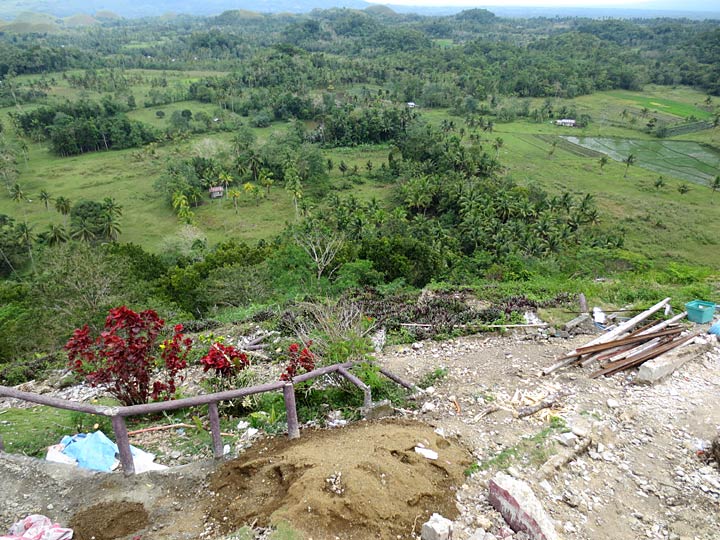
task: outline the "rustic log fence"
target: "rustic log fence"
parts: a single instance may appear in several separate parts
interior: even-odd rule
[[[280,381],[248,387],[168,401],[128,406],[111,406],[93,405],[26,392],[0,385],[0,397],[7,397],[47,406],[89,414],[104,416],[111,418],[121,465],[125,474],[134,474],[134,468],[126,422],[127,417],[151,414],[180,409],[208,405],[210,430],[214,457],[219,460],[223,455],[223,445],[221,435],[218,402],[233,400],[256,394],[282,390],[286,410],[289,439],[300,437],[295,395],[295,384],[333,373],[338,374],[363,391],[365,409],[372,405],[371,389],[361,380],[349,371],[352,367],[365,362],[351,361],[317,369],[295,377],[292,381]],[[397,384],[412,390],[414,386],[384,369],[379,369],[381,373]],[[0,450],[2,450],[2,442],[0,438]]]

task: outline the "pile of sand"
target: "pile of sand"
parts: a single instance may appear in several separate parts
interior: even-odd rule
[[[253,522],[265,527],[285,521],[309,538],[369,539],[374,538],[410,538],[435,511],[451,519],[456,516],[455,488],[463,483],[463,472],[471,462],[471,456],[458,444],[435,433],[432,427],[419,423],[395,420],[375,423],[362,422],[334,430],[303,430],[301,438],[293,441],[278,438],[258,443],[241,457],[223,465],[210,476],[210,489],[217,494],[208,506],[209,517],[220,529],[228,531]],[[427,459],[414,450],[421,445],[438,453],[437,460]]]

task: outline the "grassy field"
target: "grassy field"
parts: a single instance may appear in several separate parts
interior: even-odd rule
[[[645,124],[640,121],[646,118],[656,117],[659,121],[667,123],[676,123],[684,121],[687,117],[692,116],[702,120],[709,120],[712,116],[710,108],[705,105],[706,94],[687,87],[666,87],[651,85],[647,85],[642,92],[635,92],[620,90],[601,92],[585,96],[581,96],[572,100],[576,105],[579,113],[586,113],[591,115],[596,122],[617,122],[629,124],[629,119],[634,116],[639,119],[639,125]],[[648,108],[647,114],[643,115],[643,108]]]
[[[185,142],[159,146],[156,157],[151,157],[136,149],[91,153],[65,158],[57,158],[43,144],[30,144],[27,164],[21,162],[19,182],[29,201],[14,203],[7,194],[0,197],[0,212],[31,223],[35,234],[42,232],[51,224],[64,224],[67,220],[50,206],[47,210],[37,197],[43,188],[54,198],[63,195],[74,203],[83,200],[100,200],[112,196],[123,208],[121,241],[135,242],[157,252],[172,242],[182,227],[161,193],[157,192],[153,184],[164,172],[168,161],[188,158],[193,155],[205,155],[205,149],[218,145],[229,145],[232,133],[222,132],[196,136]],[[295,220],[291,197],[279,184],[271,189],[270,196],[259,201],[243,193],[237,213],[230,199],[206,201],[194,210],[198,227],[212,244],[232,237],[251,242],[271,238],[281,232],[287,223]],[[352,193],[362,200],[377,199],[384,202],[388,199],[390,188],[369,180],[366,165],[369,160],[375,167],[387,160],[388,146],[367,146],[351,149],[341,148],[323,152],[336,163],[330,175],[331,187],[343,195]],[[262,144],[275,132],[286,130],[287,124],[279,123],[266,128],[254,128],[258,143]],[[156,118],[152,108],[137,110],[137,117],[160,128],[168,120]],[[212,106],[195,102],[183,102],[161,108],[168,113],[174,109],[190,108],[194,113]],[[342,175],[337,167],[342,159],[351,168],[357,164],[359,176]],[[313,186],[305,186],[306,192],[312,196]]]
[[[710,216],[717,216],[720,203],[720,193],[713,193],[707,186],[694,186],[683,196],[676,190],[682,181],[670,176],[664,176],[666,184],[661,190],[654,187],[658,174],[640,167],[631,167],[625,179],[625,164],[611,160],[601,171],[597,157],[581,156],[558,145],[554,151],[550,142],[526,133],[496,133],[505,141],[500,153],[501,162],[508,164],[507,173],[519,183],[527,185],[537,184],[555,193],[566,191],[578,195],[586,193],[593,194],[604,217],[601,222],[605,227],[625,230],[627,248],[653,260],[681,261],[706,265],[717,268],[720,263],[720,252],[717,248],[720,238],[720,222]]]
[[[716,248],[720,234],[720,224],[707,216],[716,216],[719,196],[700,184],[692,187],[689,193],[681,196],[676,189],[683,182],[682,170],[707,176],[718,163],[696,155],[699,148],[713,156],[713,151],[699,145],[688,146],[687,140],[702,144],[717,144],[717,130],[706,130],[661,141],[616,118],[626,106],[639,115],[643,98],[656,103],[665,96],[666,114],[682,121],[680,115],[704,105],[704,94],[685,88],[665,89],[651,86],[646,93],[605,92],[572,100],[554,100],[590,113],[594,120],[584,129],[560,128],[548,122],[519,121],[495,124],[494,131],[480,134],[487,149],[497,137],[504,140],[498,155],[508,174],[521,184],[537,184],[553,192],[592,193],[597,199],[607,227],[625,229],[628,247],[654,259],[679,260],[720,266],[720,253]],[[19,182],[32,203],[13,203],[8,196],[0,196],[0,212],[30,222],[38,234],[51,223],[62,223],[65,219],[51,208],[47,211],[37,197],[42,188],[55,197],[62,195],[76,202],[83,199],[99,200],[112,195],[123,208],[121,241],[132,241],[157,251],[178,235],[181,227],[164,198],[154,187],[155,180],[162,175],[168,161],[201,154],[207,146],[228,144],[233,134],[224,132],[196,136],[185,142],[160,145],[154,158],[138,150],[102,152],[67,158],[56,158],[41,144],[29,144],[29,163],[21,163]],[[251,241],[274,236],[294,217],[291,199],[280,184],[273,186],[270,197],[257,203],[243,194],[237,214],[229,200],[207,201],[195,210],[198,226],[211,243],[231,237]],[[330,187],[341,195],[352,194],[362,200],[376,199],[390,206],[392,186],[382,185],[369,178],[366,163],[371,162],[374,168],[387,161],[389,145],[323,149],[323,155],[335,163],[330,175]],[[638,149],[639,161],[624,180],[625,165],[613,160],[600,170],[598,154],[561,141],[563,136],[628,139],[637,147],[652,149],[642,153]],[[173,110],[184,109],[211,114],[217,107],[196,102],[180,102],[165,106],[141,108],[130,113],[131,117],[164,129]],[[450,116],[446,109],[417,109],[421,116],[436,125],[447,119],[469,132],[462,118]],[[260,145],[275,132],[286,129],[286,123],[276,123],[267,128],[253,129]],[[162,72],[178,84],[209,73]],[[343,160],[350,170],[357,165],[359,175],[342,174],[337,167]],[[651,157],[659,161],[660,173],[644,168]],[[652,185],[661,173],[667,185],[659,190]],[[615,159],[625,159],[624,149],[617,148]],[[162,120],[154,114],[161,108],[166,114]],[[143,69],[143,76],[160,74]],[[312,186],[306,186],[306,193],[313,194]],[[545,100],[535,100],[534,107]]]
[[[693,116],[699,119],[707,119],[711,118],[711,112],[701,107],[698,102],[692,103],[672,99],[673,95],[677,94],[680,99],[687,97],[689,91],[684,91],[681,93],[675,88],[675,92],[664,89],[656,91],[647,88],[643,94],[626,91],[617,91],[607,92],[607,95],[618,99],[625,103],[632,104],[640,107],[649,109],[650,113],[657,113],[673,115],[678,117],[685,118]],[[696,99],[701,102],[704,95],[697,93]],[[671,95],[671,99],[665,96]]]
[[[131,80],[138,79],[130,89],[119,84],[116,92],[120,95],[133,95],[139,107],[143,107],[144,102],[149,99],[149,93],[154,88],[160,91],[174,89],[181,93],[185,90],[190,83],[197,81],[204,77],[223,76],[227,72],[203,71],[155,70],[144,69],[129,69],[121,72]],[[98,100],[103,96],[113,93],[70,86],[68,79],[60,73],[49,73],[42,75],[23,75],[16,78],[17,85],[24,85],[43,79],[49,83],[50,88],[46,91],[49,97],[62,100],[93,99]],[[152,79],[163,79],[167,82],[165,87],[153,87]],[[65,76],[81,76],[84,72],[80,70],[68,70]],[[99,74],[107,73],[107,70],[98,70]],[[24,105],[23,108],[30,108],[35,105]]]

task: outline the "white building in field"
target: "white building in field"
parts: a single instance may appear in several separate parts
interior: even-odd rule
[[[572,119],[560,119],[555,121],[555,125],[559,126],[568,127],[576,127],[576,120]]]

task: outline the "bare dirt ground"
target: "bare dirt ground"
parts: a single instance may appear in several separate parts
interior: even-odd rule
[[[512,534],[487,501],[487,480],[501,467],[529,482],[555,523],[559,534],[567,540],[655,539],[670,540],[717,540],[720,536],[720,471],[703,450],[720,428],[720,352],[717,348],[688,363],[667,380],[651,387],[633,385],[631,372],[591,381],[591,369],[569,368],[544,378],[539,371],[565,352],[590,340],[586,335],[568,340],[518,334],[504,337],[483,335],[439,343],[429,342],[387,351],[378,357],[378,362],[408,380],[416,381],[429,372],[445,367],[447,375],[419,397],[418,410],[396,411],[405,418],[320,431],[303,430],[300,441],[261,439],[236,460],[220,464],[204,461],[128,478],[118,474],[97,474],[19,456],[0,454],[0,531],[29,513],[40,512],[64,524],[73,523],[81,540],[218,538],[244,523],[262,526],[284,519],[307,538],[318,540],[341,538],[412,538],[428,514],[435,511],[455,520],[454,540],[485,537],[485,530],[499,538],[524,539],[523,533]],[[519,419],[517,409],[560,391],[565,394],[556,407]],[[438,461],[428,460],[413,451],[418,443],[438,452]],[[574,432],[591,443],[583,452],[572,452]],[[543,464],[561,454],[571,459],[557,470]],[[470,461],[467,452],[480,464],[470,478],[462,475]]]

